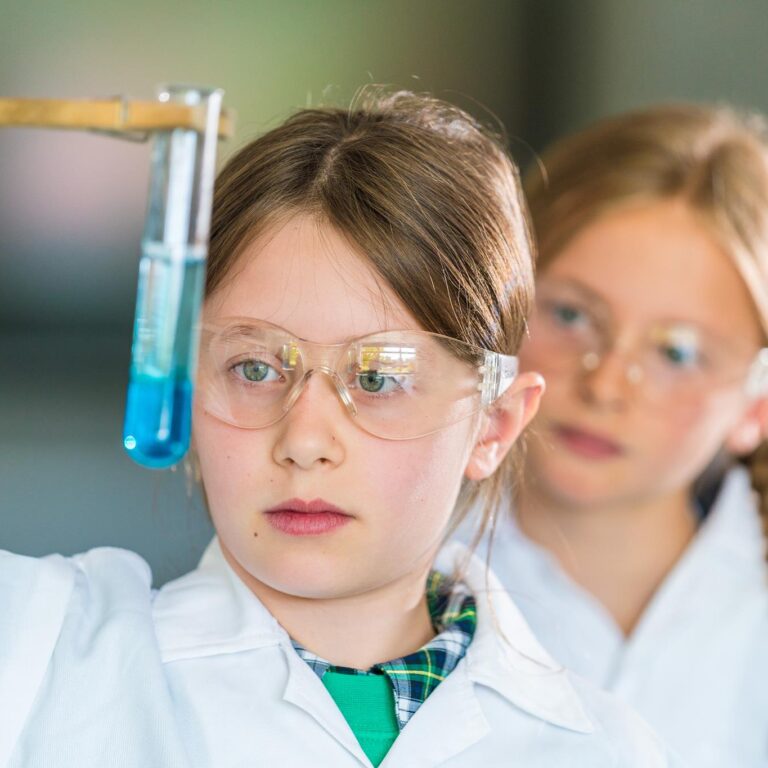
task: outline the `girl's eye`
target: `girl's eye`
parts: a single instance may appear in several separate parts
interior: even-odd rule
[[[702,348],[700,336],[696,330],[682,327],[655,329],[654,334],[655,349],[665,365],[673,370],[688,371],[704,366],[707,358]]]
[[[398,377],[392,376],[384,375],[376,371],[366,371],[368,372],[358,373],[356,377],[359,385],[361,389],[367,392],[375,394],[389,394],[401,389],[402,387]]]
[[[234,366],[233,369],[238,375],[247,381],[252,382],[279,381],[281,378],[280,374],[271,366],[264,362],[259,360],[246,360]]]
[[[558,324],[564,327],[574,327],[580,325],[586,324],[588,321],[587,315],[577,307],[573,305],[565,303],[553,303],[551,306],[551,313]]]
[[[659,351],[665,361],[675,368],[692,368],[696,366],[700,363],[700,356],[699,351],[696,347],[677,344],[667,344],[660,347]]]

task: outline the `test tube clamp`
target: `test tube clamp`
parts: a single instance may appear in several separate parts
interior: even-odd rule
[[[191,413],[199,334],[199,314],[203,296],[215,168],[217,138],[231,138],[234,122],[232,114],[221,109],[222,90],[182,86],[160,87],[157,102],[132,101],[121,97],[95,100],[0,99],[0,126],[53,128],[89,131],[140,141],[154,136],[148,207],[143,235],[123,442],[126,451],[138,463],[149,468],[164,468],[178,463],[188,451],[191,427]]]

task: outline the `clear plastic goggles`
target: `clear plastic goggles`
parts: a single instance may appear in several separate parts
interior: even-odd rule
[[[207,412],[228,424],[247,429],[260,429],[276,423],[292,408],[312,375],[327,375],[346,410],[362,429],[378,437],[396,440],[417,438],[440,430],[491,406],[511,385],[518,372],[517,358],[479,348],[449,337],[423,331],[383,331],[338,344],[324,345],[296,338],[287,331],[267,322],[236,318],[220,326],[202,325],[196,399]]]
[[[613,319],[587,302],[580,292],[569,285],[542,279],[537,287],[536,305],[530,324],[532,362],[544,375],[567,372],[588,372],[596,370],[608,354],[620,354],[624,359],[626,380],[651,401],[660,401],[670,397],[693,397],[724,386],[742,382],[748,394],[753,397],[768,394],[768,349],[757,349],[739,339],[722,339],[691,323],[672,321],[656,323],[635,333],[618,333]]]

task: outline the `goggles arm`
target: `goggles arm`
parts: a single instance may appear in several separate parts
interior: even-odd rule
[[[482,378],[479,388],[481,392],[481,399],[483,408],[489,406],[505,393],[518,375],[519,367],[519,362],[517,357],[484,350],[484,362],[479,368]]]

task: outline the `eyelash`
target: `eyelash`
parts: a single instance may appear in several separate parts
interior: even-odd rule
[[[585,325],[594,325],[592,319],[587,312],[576,305],[566,301],[551,301],[546,304],[546,309],[553,321],[563,327],[570,328],[579,327]],[[574,317],[568,318],[563,317],[567,313],[572,313]]]
[[[238,382],[246,386],[262,385],[263,381],[256,381],[248,379],[242,372],[238,372],[238,370],[249,363],[259,364],[260,363],[265,365],[277,374],[278,380],[269,380],[265,383],[280,383],[285,381],[285,376],[279,372],[277,368],[266,361],[255,357],[251,357],[237,361],[229,365],[227,371],[236,378]]]
[[[378,374],[378,371],[355,371],[351,372],[352,378],[355,383],[351,387],[365,393],[366,396],[376,398],[386,398],[394,396],[400,392],[406,392],[406,387],[402,385],[408,380],[405,374],[379,374],[387,381],[394,382],[395,386],[394,390],[387,392],[373,392],[365,389],[359,385],[360,377],[370,374]]]

